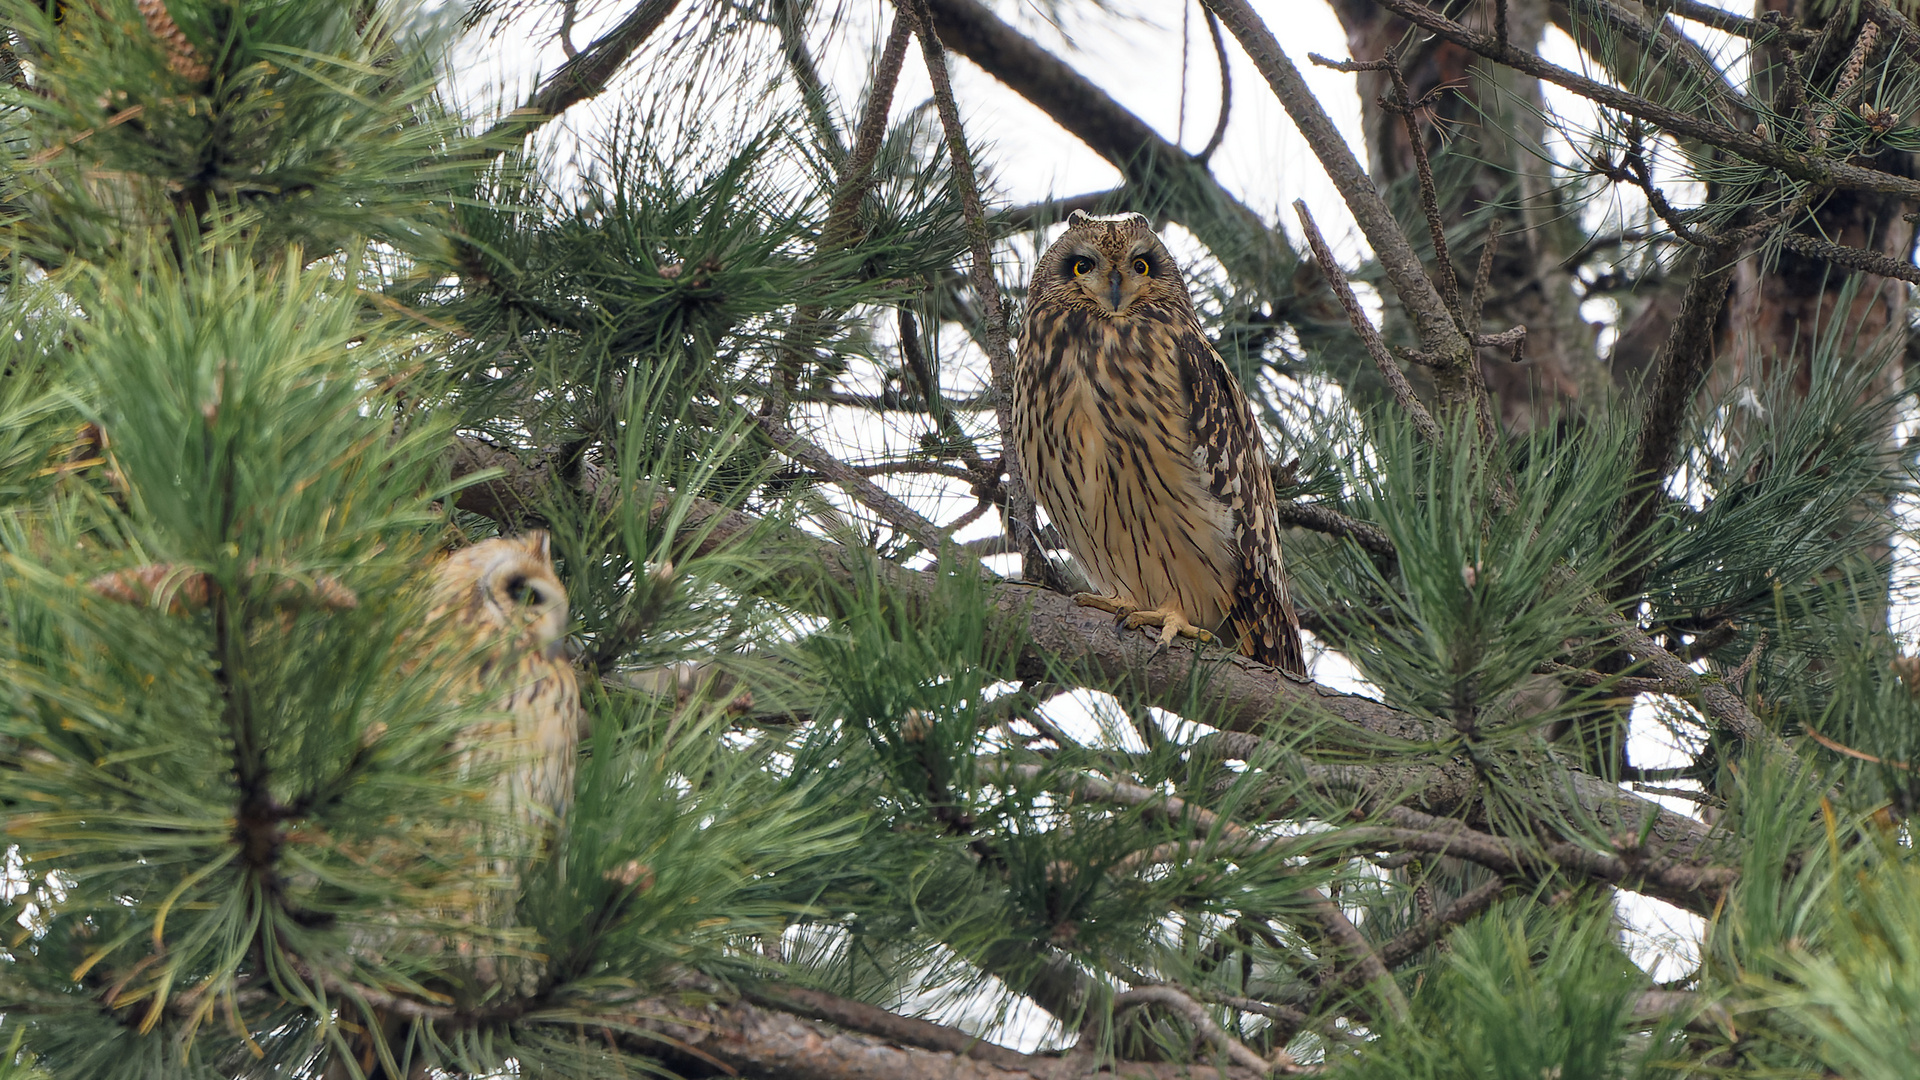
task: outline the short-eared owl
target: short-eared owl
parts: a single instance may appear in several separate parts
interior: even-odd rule
[[[513,538],[493,538],[456,551],[435,567],[429,622],[450,645],[478,650],[482,657],[471,686],[453,688],[463,700],[490,692],[502,695],[492,708],[500,714],[498,722],[476,724],[462,735],[463,756],[468,765],[484,760],[511,762],[494,789],[497,807],[523,819],[539,836],[566,808],[572,792],[580,705],[576,675],[563,650],[570,604],[552,563],[548,533],[536,530]]]
[[[1299,631],[1282,562],[1272,480],[1260,435],[1238,381],[1206,339],[1176,262],[1142,215],[1102,219],[1075,211],[1067,231],[1041,256],[1033,275],[1015,375],[1012,425],[1033,493],[1098,592],[1077,594],[1076,601],[1121,615],[1128,626],[1163,626],[1162,640],[1219,633],[1253,659],[1296,674],[1305,673]]]

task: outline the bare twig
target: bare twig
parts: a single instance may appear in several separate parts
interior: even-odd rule
[[[933,32],[933,16],[925,0],[899,0],[903,12],[912,11],[949,153],[952,181],[962,208],[971,257],[969,280],[982,313],[995,409],[1003,448],[1001,462],[1006,478],[1009,530],[1022,547],[1022,578],[1041,581],[1051,577],[1050,566],[1038,544],[1035,505],[1024,475],[1024,466],[1013,449],[1011,408],[1013,367],[1008,320],[992,270],[990,236],[965,134],[947,71],[944,48]]]
[[[770,7],[770,16],[778,31],[788,67],[801,91],[803,105],[810,125],[829,163],[838,169],[846,159],[847,151],[840,141],[825,87],[806,42],[803,12],[797,0],[774,0]]]
[[[1393,93],[1386,103],[1388,110],[1401,116],[1414,159],[1423,215],[1427,223],[1434,252],[1433,266],[1428,276],[1434,279],[1443,300],[1464,332],[1467,325],[1458,294],[1458,282],[1445,235],[1445,225],[1439,209],[1437,188],[1415,106],[1397,52],[1390,47],[1380,61],[1355,63],[1334,62],[1315,54],[1308,54],[1313,63],[1343,71],[1382,70],[1388,73]],[[1502,27],[1505,22],[1503,10],[1499,14]]]
[[[1524,356],[1524,349],[1528,331],[1525,326],[1515,326],[1495,334],[1474,334],[1470,337],[1475,348],[1503,348],[1509,350],[1509,361],[1515,363],[1523,362]]]
[[[1661,679],[1628,676],[1575,667],[1559,663],[1547,663],[1534,668],[1535,673],[1555,676],[1573,685],[1587,687],[1605,686],[1616,693],[1631,695],[1655,693],[1682,693],[1686,688]]]
[[[1920,198],[1920,181],[1879,170],[1803,153],[1718,122],[1700,114],[1674,109],[1551,63],[1530,52],[1498,41],[1494,36],[1469,29],[1416,0],[1376,0],[1383,7],[1424,30],[1514,70],[1559,85],[1595,103],[1640,118],[1677,136],[1697,140],[1775,169],[1793,179],[1820,186],[1896,194],[1912,199]]]
[[[492,126],[481,140],[488,145],[504,142],[508,136],[524,135],[577,103],[599,94],[623,65],[644,44],[678,5],[679,0],[641,0],[625,18],[579,53],[566,61],[542,82],[526,103]]]
[[[1503,874],[1525,874],[1558,868],[1610,883],[1619,884],[1699,910],[1704,898],[1709,908],[1739,876],[1732,867],[1696,865],[1661,854],[1650,855],[1633,847],[1631,835],[1616,839],[1614,854],[1603,854],[1581,843],[1561,842],[1530,849],[1503,838],[1472,829],[1458,822],[1396,805],[1382,812],[1390,826],[1362,826],[1325,835],[1343,847],[1377,845],[1387,848],[1458,857]]]
[[[946,406],[932,362],[922,347],[918,323],[910,309],[903,307],[898,310],[897,325],[901,354],[905,367],[919,387],[935,429],[942,441],[953,448],[969,471],[977,493],[991,496],[999,486],[999,478],[1002,468],[998,461],[990,464],[982,458],[972,439],[961,427]]]
[[[1422,349],[1436,358],[1435,385],[1442,408],[1467,410],[1482,426],[1482,441],[1491,441],[1490,408],[1472,348],[1388,206],[1272,33],[1245,0],[1204,0],[1239,41],[1315,153],[1348,206],[1415,329]]]
[[[1476,916],[1488,908],[1512,886],[1507,882],[1495,879],[1459,897],[1385,943],[1379,949],[1382,962],[1389,965],[1397,965],[1437,941],[1446,930]]]
[[[1475,334],[1479,332],[1498,248],[1502,221],[1497,218],[1489,223],[1487,237],[1483,244],[1466,312],[1468,332]]]
[[[1215,127],[1203,149],[1195,157],[1200,163],[1206,163],[1223,142],[1231,112],[1232,92],[1229,56],[1226,49],[1222,32],[1217,16],[1209,9],[1205,9],[1205,20],[1215,50],[1221,81],[1221,103]]]
[[[821,474],[839,486],[855,499],[935,553],[950,545],[949,539],[939,527],[849,466],[771,416],[755,416],[755,421],[775,447],[798,463]]]
[[[1304,528],[1334,536],[1350,539],[1371,554],[1391,559],[1398,555],[1390,537],[1376,526],[1347,516],[1323,504],[1283,501],[1278,505],[1277,518],[1281,524]]]
[[[1236,1064],[1257,1072],[1264,1072],[1276,1068],[1283,1072],[1292,1070],[1298,1063],[1282,1049],[1275,1062],[1269,1062],[1223,1030],[1202,1005],[1177,988],[1167,985],[1146,985],[1118,994],[1113,999],[1113,1011],[1150,1004],[1160,1006],[1175,1013],[1192,1025],[1201,1037]]]
[[[1295,200],[1294,205],[1307,239],[1323,274],[1343,307],[1356,334],[1364,344],[1397,402],[1406,413],[1423,439],[1437,447],[1445,442],[1436,422],[1419,398],[1350,287],[1344,274],[1313,220],[1303,200]]]

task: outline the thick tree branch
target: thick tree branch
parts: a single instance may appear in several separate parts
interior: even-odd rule
[[[1023,1064],[988,1061],[955,1053],[902,1045],[884,1038],[824,1028],[795,1016],[738,1001],[701,1003],[671,998],[651,998],[625,1006],[626,1025],[659,1038],[627,1036],[630,1046],[641,1053],[672,1058],[674,1047],[683,1047],[742,1076],[803,1080],[1057,1080],[1078,1070],[1052,1055],[1022,1055]],[[1110,1062],[1100,1074],[1115,1080],[1193,1080],[1195,1066],[1169,1063]],[[1206,1072],[1226,1080],[1253,1080],[1266,1074],[1237,1065],[1209,1067]]]

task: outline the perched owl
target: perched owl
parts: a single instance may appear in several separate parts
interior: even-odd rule
[[[426,620],[417,660],[445,678],[445,693],[454,704],[486,704],[485,711],[458,733],[458,766],[463,774],[498,768],[489,797],[500,818],[514,829],[508,836],[483,838],[490,865],[463,908],[432,914],[501,930],[512,925],[512,877],[521,859],[537,854],[571,801],[581,706],[576,676],[563,650],[570,605],[552,563],[548,533],[536,531],[518,537],[489,539],[450,554],[433,568]],[[409,1028],[424,1023],[382,1005],[342,1019],[345,1040],[320,1073],[324,1080],[424,1080],[434,1075]],[[515,993],[531,993],[540,975],[539,961],[518,956],[479,955],[468,969],[481,984]],[[390,940],[362,942],[362,947],[423,952],[448,946],[444,941],[403,938],[401,947]],[[462,946],[454,945],[454,955],[471,955]]]
[[[500,719],[471,725],[462,736],[462,769],[505,759],[512,763],[499,779],[493,795],[498,808],[524,821],[539,836],[565,811],[573,787],[580,705],[577,678],[563,650],[570,605],[552,563],[548,533],[536,530],[518,537],[490,539],[455,552],[435,568],[428,622],[443,642],[456,648],[478,650],[482,658],[465,686],[451,688],[463,701],[487,692],[501,695],[493,707]]]
[[[1067,231],[1040,258],[1033,276],[1014,378],[1013,431],[1028,483],[1097,592],[1075,595],[1076,602],[1119,614],[1128,627],[1163,626],[1163,642],[1179,634],[1207,639],[1219,632],[1251,658],[1295,674],[1305,674],[1299,630],[1282,563],[1272,481],[1261,438],[1239,383],[1205,338],[1177,264],[1141,214],[1105,219],[1074,212]]]

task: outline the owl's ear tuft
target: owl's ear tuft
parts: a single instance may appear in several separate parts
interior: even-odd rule
[[[1091,215],[1083,209],[1075,209],[1069,215],[1066,222],[1071,229],[1085,224],[1091,220]]]
[[[550,534],[543,529],[529,531],[518,539],[523,549],[538,558],[545,560],[551,560],[551,545]]]

